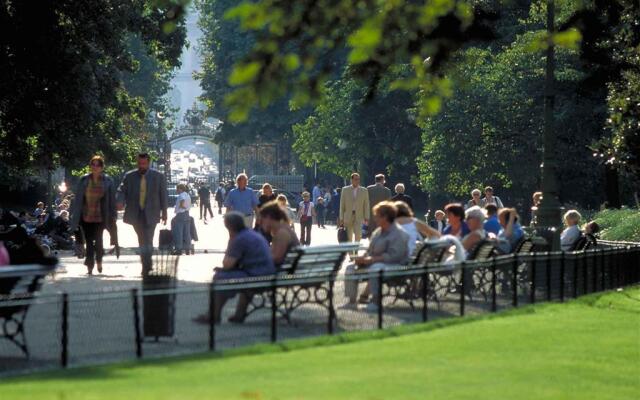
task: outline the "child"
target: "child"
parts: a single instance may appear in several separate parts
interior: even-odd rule
[[[301,231],[300,238],[300,245],[310,245],[311,239],[311,230],[313,222],[313,218],[316,214],[314,206],[314,203],[310,201],[310,193],[306,191],[302,193],[303,201],[299,203],[298,211],[298,215],[300,220]]]
[[[325,228],[325,224],[326,210],[324,203],[324,198],[322,197],[318,197],[315,206],[317,217],[317,224],[319,228]]]

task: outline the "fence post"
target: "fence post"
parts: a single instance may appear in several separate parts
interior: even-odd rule
[[[335,275],[330,277],[328,292],[329,309],[328,332],[329,335],[332,335],[334,332],[334,327],[333,322],[335,318],[334,301],[334,291]]]
[[[588,263],[587,261],[588,259],[586,251],[582,253],[582,260],[583,280],[583,295],[587,294],[588,290]]]
[[[574,255],[573,260],[573,298],[577,298],[578,296],[578,263],[576,258]],[[583,258],[584,256],[584,251],[583,249],[580,253],[580,257]]]
[[[593,251],[592,264],[593,268],[592,269],[592,293],[597,291],[597,267],[599,259],[598,253],[599,254],[600,253],[597,249]]]
[[[136,354],[137,358],[142,358],[142,340],[140,326],[139,302],[138,295],[138,288],[132,288],[131,293],[133,306],[134,318],[135,337],[136,345]]]
[[[605,255],[606,251],[602,248],[601,255],[601,289],[603,292],[606,288],[606,280],[605,267],[605,263],[607,263],[607,258]]]
[[[68,365],[68,310],[68,295],[66,292],[62,294],[62,306],[61,337],[61,364],[65,369]]]
[[[272,281],[271,302],[271,342],[277,342],[277,314],[276,293],[277,287],[275,277]]]
[[[422,298],[423,302],[422,315],[422,321],[425,322],[428,320],[428,295],[427,291],[429,286],[428,284],[429,274],[427,269],[425,267],[424,277],[423,275],[422,282]]]
[[[512,278],[513,296],[512,301],[513,307],[518,307],[518,255],[516,254],[515,253],[512,268]]]
[[[213,281],[210,285],[209,294],[209,351],[215,351],[215,326],[216,322],[215,317],[215,311],[216,303],[215,299],[216,295],[215,290],[215,284]]]
[[[465,264],[464,261],[461,265],[460,278],[460,316],[464,316],[465,310],[465,293],[466,289],[465,280],[465,275],[466,267],[465,269]]]
[[[564,302],[565,281],[565,253],[563,250],[561,253],[560,275],[560,302]]]
[[[547,301],[551,301],[552,297],[551,290],[551,256],[549,252],[546,252],[546,277]]]
[[[530,296],[530,300],[531,304],[535,304],[536,298],[536,279],[537,279],[536,275],[537,265],[536,267],[537,260],[537,256],[534,252],[531,267],[531,282],[530,289],[531,291]]]
[[[491,283],[492,287],[492,304],[491,308],[492,312],[496,312],[497,308],[497,304],[496,283],[496,260],[495,255],[492,259],[492,263],[491,267],[492,275]]]
[[[378,329],[382,329],[383,327],[383,307],[382,303],[383,283],[383,277],[384,271],[380,270],[377,278],[378,280],[377,294],[378,318]]]

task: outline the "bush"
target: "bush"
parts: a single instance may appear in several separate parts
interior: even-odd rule
[[[606,240],[615,240],[640,242],[640,209],[628,209],[613,210],[613,209],[601,211],[595,214],[593,220],[597,222],[601,228],[600,237]]]

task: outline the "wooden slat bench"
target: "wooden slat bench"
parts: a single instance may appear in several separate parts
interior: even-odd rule
[[[276,306],[279,314],[291,323],[291,314],[301,306],[307,304],[314,304],[324,307],[334,316],[334,310],[330,299],[335,279],[347,255],[358,250],[358,243],[342,243],[344,244],[303,247],[292,249],[287,255],[283,264],[276,276],[260,278],[260,281],[269,280],[270,284],[257,285],[253,288],[240,291],[251,298],[247,313],[247,317],[258,310],[271,307],[272,285],[276,285]],[[243,280],[233,280],[234,285],[242,284]],[[218,286],[224,288],[224,282]]]
[[[26,338],[24,324],[31,302],[40,288],[44,277],[56,269],[56,265],[49,265],[28,264],[20,265],[4,266],[0,267],[0,337],[8,340],[15,344],[28,358],[29,354]]]

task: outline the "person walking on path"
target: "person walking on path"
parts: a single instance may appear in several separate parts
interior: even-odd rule
[[[146,153],[140,153],[137,158],[138,169],[127,172],[119,188],[120,206],[124,208],[124,222],[133,226],[138,238],[139,250],[142,262],[142,272],[144,276],[152,267],[153,239],[156,226],[161,220],[164,226],[167,221],[167,206],[168,200],[166,180],[164,175],[158,171],[150,168],[150,156]]]
[[[322,191],[321,186],[319,182],[316,182],[316,183],[312,190],[311,195],[312,196],[311,199],[315,202],[317,198],[322,196]]]
[[[310,245],[311,241],[311,231],[313,224],[313,218],[316,217],[316,213],[314,204],[311,200],[310,196],[312,196],[307,192],[302,192],[303,201],[299,203],[298,211],[298,215],[300,223],[300,243],[303,245]]]
[[[369,205],[372,209],[378,204],[384,201],[390,200],[392,196],[391,190],[385,186],[385,177],[382,173],[375,176],[375,184],[367,187],[368,194],[369,198]],[[369,223],[368,230],[369,236],[377,227],[375,219],[371,219],[373,220]]]
[[[221,181],[217,189],[216,188],[215,196],[215,200],[217,204],[218,210],[218,215],[222,214],[223,203],[224,203],[226,191],[225,190],[224,185]]]
[[[348,241],[354,241],[354,236],[357,243],[362,239],[362,223],[367,224],[371,213],[368,191],[365,187],[360,186],[361,177],[358,173],[351,174],[351,185],[343,187],[340,193],[339,226],[346,228]]]
[[[235,211],[241,213],[244,217],[246,227],[254,227],[254,216],[258,211],[258,200],[256,195],[252,189],[247,186],[248,182],[248,178],[246,174],[242,173],[237,176],[236,181],[236,187],[229,192],[225,202],[226,212]]]
[[[200,205],[200,220],[203,220],[203,212],[204,210],[204,223],[207,224],[207,210],[212,220],[214,215],[211,206],[211,193],[209,187],[204,184],[202,184],[198,190],[198,194]]]
[[[174,254],[179,255],[183,253],[185,254],[189,254],[191,246],[191,223],[189,213],[191,206],[191,199],[185,184],[177,184],[177,191],[178,195],[177,197],[174,211],[175,215],[171,225],[172,227],[172,234],[174,241]]]
[[[481,199],[480,207],[486,207],[486,205],[491,204],[495,204],[498,209],[499,210],[503,208],[504,208],[504,206],[501,200],[498,196],[494,196],[494,191],[492,187],[488,186],[484,189],[485,197]]]
[[[94,263],[96,264],[98,273],[103,273],[102,262],[104,253],[103,244],[103,232],[105,228],[109,231],[112,241],[117,236],[115,233],[117,216],[115,188],[112,179],[104,173],[104,159],[100,156],[94,156],[89,163],[91,172],[80,178],[75,191],[76,195],[71,207],[70,231],[75,232],[80,226],[84,234],[84,239],[86,243],[85,264],[89,275],[93,274]]]
[[[405,194],[405,186],[403,183],[399,183],[395,186],[394,190],[395,188],[396,195],[391,198],[391,201],[396,202],[403,202],[407,204],[412,212],[414,212],[414,210],[413,201],[411,197]]]

